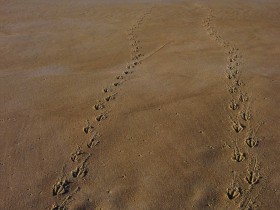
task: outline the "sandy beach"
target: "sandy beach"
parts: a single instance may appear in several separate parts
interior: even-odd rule
[[[231,210],[278,209],[280,205],[280,166],[278,161],[280,156],[280,38],[280,2],[275,0],[223,1],[213,0],[209,1],[133,0],[88,0],[72,1],[14,0],[1,1],[0,9],[0,156],[0,210],[43,210],[140,209],[199,209]]]

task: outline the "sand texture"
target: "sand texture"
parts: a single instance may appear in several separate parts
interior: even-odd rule
[[[280,1],[215,1],[105,0],[62,0],[58,1],[28,0],[2,0],[0,8],[0,160],[0,210],[29,210],[140,209],[208,209],[227,210],[278,209],[280,205],[280,42]]]

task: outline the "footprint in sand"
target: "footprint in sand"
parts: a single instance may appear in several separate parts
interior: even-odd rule
[[[53,204],[51,208],[51,210],[65,210],[66,208],[66,206],[65,205]]]
[[[246,177],[245,178],[245,179],[250,186],[251,184],[251,186],[256,184],[259,183],[260,178],[259,167],[257,163],[257,159],[255,159],[255,164],[254,162],[253,166],[249,166],[248,173]]]
[[[116,94],[108,96],[104,99],[108,102],[115,99],[116,98]]]
[[[231,72],[227,74],[227,78],[230,79],[230,80],[235,78],[235,74]]]
[[[120,80],[124,78],[121,74],[120,76],[117,76],[116,79]]]
[[[131,44],[131,46],[137,46],[140,41],[138,40],[134,40]]]
[[[257,208],[255,207],[257,207],[255,202],[253,198],[249,195],[249,193],[248,191],[246,196],[245,194],[245,196],[241,201],[239,204],[239,209],[244,210],[252,210]]]
[[[234,100],[232,100],[229,106],[230,109],[235,110],[239,109],[239,104]]]
[[[96,134],[94,135],[93,136],[87,144],[88,149],[89,148],[92,148],[96,146],[100,143],[99,137],[100,136]]]
[[[236,87],[229,87],[228,89],[229,93],[231,93],[232,94],[237,92],[238,91]]]
[[[51,210],[67,210],[66,203],[69,202],[72,197],[73,196],[67,196],[65,200],[60,204],[56,203],[52,205]]]
[[[81,178],[86,176],[88,172],[88,168],[87,168],[85,163],[83,163],[83,164],[72,171],[71,172],[72,176],[75,178]]]
[[[234,58],[229,58],[229,62],[232,63],[236,61],[236,59]]]
[[[56,202],[52,205],[51,210],[66,210],[68,209],[67,206],[69,203],[70,202],[72,201],[73,195],[79,191],[80,189],[78,186],[73,192],[72,194],[67,196],[59,203]]]
[[[234,152],[232,158],[233,160],[237,162],[241,162],[246,159],[245,153],[240,152],[240,150],[237,145],[237,143],[234,149]]]
[[[259,142],[258,139],[257,139],[254,137],[248,137],[247,139],[246,137],[245,143],[251,148],[253,148],[257,146]]]
[[[256,137],[256,134],[261,124],[255,129],[250,129],[249,133],[246,139],[245,138],[245,143],[251,148],[253,148],[257,146],[258,146],[260,140]]]
[[[64,194],[69,192],[70,184],[71,183],[66,180],[61,180],[59,181],[55,184],[53,185],[52,192],[53,196],[60,195]]]
[[[238,198],[241,194],[241,189],[238,187],[231,187],[227,189],[227,195],[228,199],[232,200]]]
[[[247,102],[249,99],[247,95],[248,94],[243,93],[239,96],[239,100],[242,102]]]
[[[117,82],[112,85],[116,87],[121,85],[121,83],[119,82]]]
[[[258,171],[248,171],[248,175],[246,177],[246,181],[249,183],[247,184],[254,185],[258,183],[260,179],[260,175]]]
[[[101,114],[97,116],[96,119],[98,122],[99,122],[106,119],[107,117],[105,114]]]
[[[111,92],[111,89],[107,88],[104,88],[103,91],[105,93]]]
[[[232,200],[238,198],[241,194],[241,188],[237,185],[235,180],[236,178],[236,172],[233,172],[233,180],[231,186],[228,188],[227,189],[226,194],[229,200]]]
[[[79,158],[85,154],[81,149],[79,146],[75,152],[71,154],[71,158],[69,158],[73,161],[71,162],[77,162],[81,159]]]
[[[249,129],[248,135],[247,136],[245,140],[246,145],[251,148],[253,148],[257,146],[258,146],[259,142],[260,142],[260,138],[256,137],[258,131],[260,127],[263,123],[261,123],[254,128]]]
[[[239,122],[233,122],[233,126],[232,127],[235,132],[238,133],[242,132],[245,128],[245,125],[244,125]]]
[[[240,114],[242,119],[245,121],[248,121],[252,119],[252,115],[251,115],[250,111],[242,111],[244,112],[240,112],[242,113]]]
[[[139,58],[137,55],[133,56],[132,54],[131,59],[133,61],[140,59]]]
[[[105,108],[104,104],[100,103],[95,105],[94,106],[95,111],[96,110],[100,110]]]
[[[236,66],[240,66],[241,65],[240,62],[236,62],[235,64]]]
[[[236,80],[235,84],[238,86],[240,86],[244,84],[241,80]]]
[[[140,47],[135,47],[131,49],[133,50],[131,51],[135,52],[139,52],[140,51]]]
[[[227,69],[230,70],[234,70],[235,68],[235,66],[229,65],[227,65]]]
[[[133,73],[133,71],[124,71],[124,74],[127,74],[125,75]]]
[[[135,66],[132,64],[128,64],[126,68],[129,69],[133,69]]]
[[[94,127],[90,125],[89,120],[87,120],[87,125],[84,127],[83,128],[84,133],[88,134]]]

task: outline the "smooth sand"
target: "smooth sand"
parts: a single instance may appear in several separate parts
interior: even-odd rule
[[[1,23],[0,32],[0,144],[0,209],[162,209],[277,209],[280,205],[280,167],[279,163],[280,149],[280,93],[280,27],[280,4],[275,1],[178,1],[52,1],[1,1],[0,14]]]

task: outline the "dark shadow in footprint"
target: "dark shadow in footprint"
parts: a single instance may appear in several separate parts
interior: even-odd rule
[[[132,71],[124,71],[124,74],[128,75],[126,74],[132,74],[134,72]]]
[[[115,99],[116,98],[116,94],[108,96],[104,99],[108,102]]]
[[[96,110],[100,110],[104,108],[105,108],[104,104],[100,103],[95,105],[94,106],[95,111]]]
[[[227,195],[228,199],[232,200],[238,198],[241,194],[241,189],[238,187],[231,187],[227,189]]]
[[[122,84],[119,82],[117,82],[112,85],[116,87]]]
[[[99,122],[106,119],[108,117],[104,114],[100,114],[100,115],[96,117],[96,120]]]

